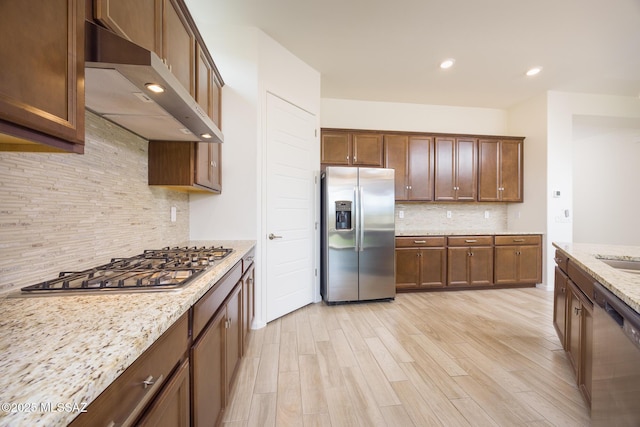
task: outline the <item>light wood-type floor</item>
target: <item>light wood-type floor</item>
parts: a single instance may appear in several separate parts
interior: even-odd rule
[[[225,426],[560,426],[586,426],[590,425],[588,411],[576,386],[569,364],[552,325],[552,292],[534,288],[398,294],[395,301],[328,306],[323,303],[312,304],[252,332],[248,353],[241,363],[231,402],[223,421]]]

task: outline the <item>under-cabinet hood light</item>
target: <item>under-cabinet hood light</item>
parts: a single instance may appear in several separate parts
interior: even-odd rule
[[[147,89],[155,93],[162,93],[166,90],[165,89],[162,85],[154,83],[146,83],[145,86]]]
[[[202,138],[208,139],[211,139],[212,137],[212,135],[208,133],[204,133],[200,135]]]

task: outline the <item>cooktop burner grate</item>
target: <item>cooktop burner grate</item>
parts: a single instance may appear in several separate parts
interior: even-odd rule
[[[61,272],[57,278],[22,288],[23,292],[34,293],[111,291],[124,291],[165,290],[176,289],[184,286],[208,268],[231,253],[232,249],[220,247],[167,247],[157,250],[146,250],[141,254],[127,258],[114,258],[107,264],[81,271],[69,271]]]

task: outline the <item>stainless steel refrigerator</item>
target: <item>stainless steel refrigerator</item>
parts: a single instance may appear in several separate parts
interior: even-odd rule
[[[322,246],[321,261],[321,293],[324,300],[329,303],[385,299],[395,299],[395,215],[394,170],[382,168],[328,167],[322,176],[321,187],[321,242]]]

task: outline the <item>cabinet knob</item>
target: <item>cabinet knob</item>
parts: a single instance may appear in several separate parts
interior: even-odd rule
[[[347,154],[346,158],[347,162],[349,160],[349,156]]]
[[[580,315],[580,313],[582,310],[582,308],[574,307],[574,313],[576,316]]]

